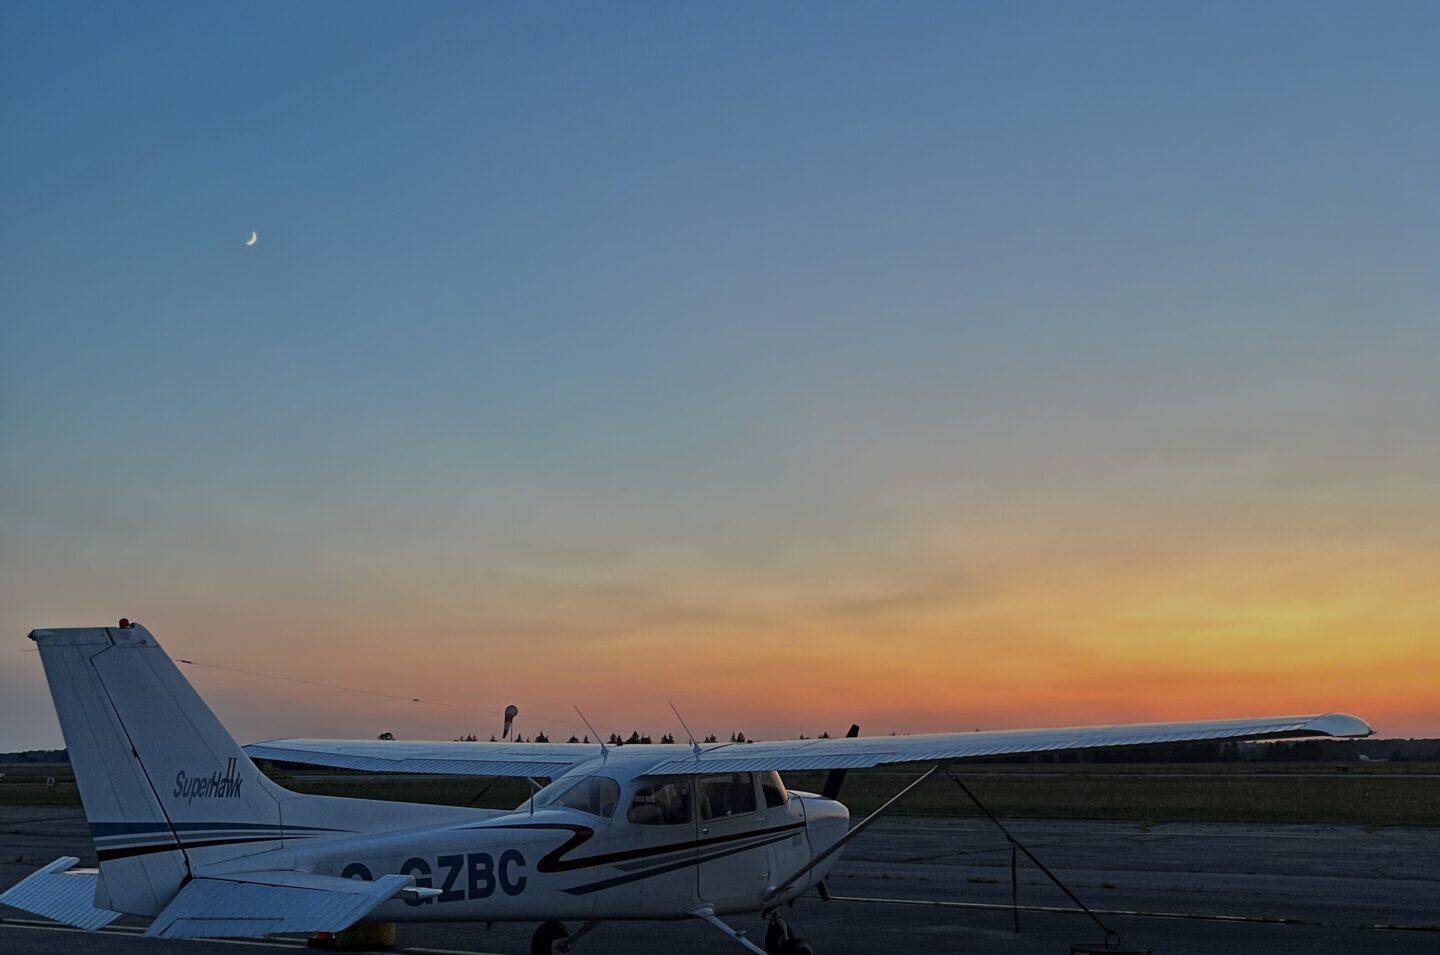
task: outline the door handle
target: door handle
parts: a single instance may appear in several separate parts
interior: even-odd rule
[[[708,834],[710,831],[708,827],[702,827],[700,831],[702,835]]]

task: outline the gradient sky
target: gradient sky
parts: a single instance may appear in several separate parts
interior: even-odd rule
[[[572,703],[606,730],[675,730],[669,697],[699,732],[911,731],[1348,710],[1390,735],[1440,735],[1440,9],[1433,3],[454,4],[46,3],[0,5],[0,751],[60,744],[29,629],[143,620],[176,657],[496,710],[518,703],[523,731],[569,732]],[[237,736],[490,734],[499,718],[206,670],[189,674]]]

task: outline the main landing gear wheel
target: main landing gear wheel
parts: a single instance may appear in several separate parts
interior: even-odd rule
[[[789,929],[781,919],[773,919],[768,923],[763,946],[768,955],[781,955],[781,947],[789,936]]]
[[[767,926],[764,945],[767,955],[814,955],[813,950],[809,944],[793,934],[785,921],[778,918],[772,918]]]
[[[560,923],[556,921],[548,921],[538,926],[532,937],[531,946],[531,955],[553,955],[570,951],[568,930]]]

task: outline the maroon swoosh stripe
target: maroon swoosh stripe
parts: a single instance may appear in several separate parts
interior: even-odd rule
[[[594,835],[594,830],[585,826],[556,823],[537,823],[488,826],[482,828],[570,831],[571,837],[536,863],[536,871],[544,873],[565,872],[703,847],[805,828],[805,823],[801,821],[784,825],[650,847],[645,847],[571,859],[564,858],[567,854],[590,840]]]

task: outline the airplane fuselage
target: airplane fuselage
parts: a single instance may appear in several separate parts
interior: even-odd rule
[[[834,862],[833,856],[774,899],[761,900],[766,889],[796,871],[847,831],[849,816],[843,804],[808,793],[785,793],[784,803],[768,806],[753,774],[729,774],[729,786],[754,786],[757,797],[749,811],[707,812],[699,800],[674,819],[641,820],[636,801],[660,782],[703,793],[706,777],[614,779],[619,795],[606,814],[552,805],[530,811],[527,805],[506,814],[474,813],[476,818],[424,829],[328,840],[316,846],[285,850],[296,868],[319,875],[372,881],[389,873],[411,876],[428,897],[391,900],[369,917],[381,921],[506,921],[685,918],[698,907],[709,906],[718,914],[761,910],[799,896],[821,880]],[[266,858],[253,856],[230,863],[235,870],[272,865]]]

